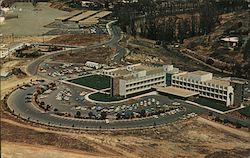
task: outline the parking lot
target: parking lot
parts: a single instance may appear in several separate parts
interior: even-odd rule
[[[84,64],[80,64],[66,63],[63,64],[58,62],[43,62],[39,67],[39,75],[45,76],[55,80],[65,80],[75,78],[82,76],[88,75],[94,69],[85,66]]]
[[[136,99],[134,98],[122,103],[112,104],[96,104],[90,103],[84,100],[83,96],[89,92],[77,87],[61,84],[49,83],[49,84],[43,81],[34,82],[23,86],[13,93],[8,101],[8,105],[10,105],[11,109],[15,109],[15,113],[26,119],[50,124],[61,125],[84,128],[102,128],[106,129],[123,128],[131,128],[144,127],[176,122],[176,121],[189,119],[202,114],[208,115],[211,111],[188,103],[182,100],[169,98],[165,96],[154,94],[143,96]],[[221,114],[217,113],[213,113],[213,116],[233,122],[237,122],[245,126],[249,126],[249,122]],[[33,103],[31,97],[33,95],[42,88],[44,90],[38,95],[40,106],[42,101],[43,102],[42,106],[37,107]],[[20,101],[25,106],[18,106]]]
[[[99,120],[104,119],[118,120],[123,119],[130,119],[148,117],[150,116],[157,117],[161,115],[172,115],[179,112],[186,110],[180,103],[165,96],[157,95],[150,95],[146,96],[136,99],[132,99],[125,101],[121,103],[111,104],[97,104],[91,103],[85,100],[84,97],[89,92],[77,87],[63,84],[59,82],[54,89],[45,90],[38,98],[46,105],[49,104],[50,108],[50,113],[54,113],[59,115],[82,118],[83,119],[95,119]]]

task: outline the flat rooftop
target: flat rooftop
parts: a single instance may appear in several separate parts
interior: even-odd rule
[[[102,18],[112,13],[111,11],[102,11],[97,14],[93,16],[91,17],[93,18]]]
[[[84,11],[76,10],[71,12],[70,12],[62,16],[56,18],[55,20],[63,20],[61,21],[67,20],[82,13]]]
[[[198,70],[198,71],[189,72],[190,75],[201,75],[199,76],[210,74],[210,72],[202,71]]]
[[[99,23],[99,20],[91,19],[87,19],[79,21],[80,24],[89,25],[93,25]]]
[[[218,78],[214,78],[214,76],[211,80],[207,80],[204,82],[217,85],[226,86],[230,86],[230,81],[228,80],[223,80]],[[177,76],[185,78],[188,78],[193,75],[194,77],[194,75],[198,76],[202,76],[205,75],[210,74],[210,72],[202,71],[195,71],[193,72],[189,72],[182,74],[178,75],[177,73]]]
[[[92,16],[91,16],[88,18],[84,20],[81,20],[80,23],[84,24],[85,23],[89,24],[90,23],[97,23],[100,21],[98,20],[112,13],[111,11],[102,11],[98,13]]]
[[[197,95],[199,95],[199,93],[198,92],[194,92],[189,90],[179,88],[171,86],[167,86],[169,87],[158,87],[155,89],[159,92],[160,92],[173,95],[176,96],[182,97],[185,98]]]
[[[177,73],[177,75],[181,77],[187,78],[191,76],[201,76],[209,74],[212,74],[210,72],[202,71],[198,70],[200,71],[186,72],[188,73],[178,75]]]
[[[214,78],[211,80],[206,81],[206,83],[214,84],[217,85],[226,86],[230,86],[230,81],[223,80]]]
[[[95,11],[89,10],[91,11],[87,11],[82,13],[81,14],[74,17],[68,20],[71,21],[77,22],[87,18],[97,13],[99,11]]]
[[[135,78],[133,75],[134,74],[137,72],[144,71],[146,71],[146,76],[160,73],[164,71],[162,67],[156,67],[140,64],[136,64],[134,65],[126,66],[126,67],[122,67],[114,69],[114,71],[110,70],[109,71],[120,76],[123,76],[125,80],[126,78],[127,80]],[[130,71],[126,68],[129,67],[133,67],[131,71]]]

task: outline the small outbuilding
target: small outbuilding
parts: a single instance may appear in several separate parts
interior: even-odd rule
[[[100,64],[95,62],[89,61],[88,60],[85,64],[86,66],[92,68],[97,69],[99,69],[103,66]]]

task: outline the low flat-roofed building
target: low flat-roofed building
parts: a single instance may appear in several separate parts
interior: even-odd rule
[[[94,2],[86,1],[82,1],[81,5],[83,6],[81,7],[87,7],[94,6],[95,3]]]
[[[196,92],[180,88],[179,88],[172,86],[168,86],[166,87],[155,87],[156,90],[161,93],[164,93],[168,94],[182,98],[187,98],[195,96],[199,96],[199,92]]]
[[[100,19],[105,17],[111,14],[113,12],[109,11],[102,11],[98,13],[92,16],[91,16],[88,18],[84,20],[79,21],[80,24],[85,25],[94,25],[98,23],[99,23],[99,21]]]
[[[69,18],[69,21],[78,22],[87,18],[99,12],[97,11],[90,10],[85,12],[84,12],[76,16],[71,18],[70,20]]]
[[[229,48],[233,48],[238,47],[240,39],[238,38],[240,37],[223,37],[225,38],[221,38],[220,41],[222,45]]]
[[[79,23],[82,27],[83,26],[87,27],[95,25],[99,23],[99,20],[86,19],[84,20],[79,21]]]
[[[2,70],[0,72],[0,77],[2,78],[6,78],[12,74],[12,71]]]
[[[8,56],[9,52],[7,46],[3,44],[1,45],[0,46],[0,58],[4,58]]]
[[[54,20],[60,21],[64,21],[69,20],[69,19],[82,13],[84,11],[76,10],[71,12],[70,12],[60,17],[58,17]]]
[[[102,65],[98,63],[90,61],[88,61],[84,64],[88,67],[89,67],[93,68],[98,69],[102,67]]]
[[[102,18],[103,18],[111,14],[113,12],[109,11],[102,11],[98,13],[91,17],[94,18],[99,18],[97,19]]]

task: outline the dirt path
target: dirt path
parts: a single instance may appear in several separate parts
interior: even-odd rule
[[[223,125],[209,120],[199,117],[198,120],[199,121],[203,122],[204,123],[214,127],[221,130],[221,129],[233,134],[243,137],[249,138],[250,140],[250,133],[248,132],[243,131],[239,130]]]

